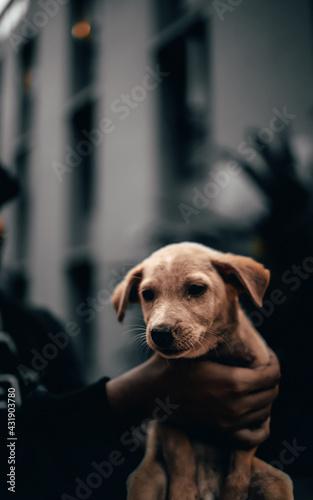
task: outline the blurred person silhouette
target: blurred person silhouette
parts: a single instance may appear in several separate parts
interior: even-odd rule
[[[56,335],[63,329],[60,324],[47,310],[25,307],[21,302],[0,290],[0,331],[10,331],[10,345],[15,344],[21,358],[25,362],[25,372],[22,364],[19,370],[25,380],[26,384],[32,386],[32,379],[36,380],[39,376],[33,370],[26,370],[26,367],[31,366],[37,353],[41,352],[42,346],[51,341],[51,336]],[[40,364],[41,360],[38,356],[38,369],[40,366],[40,381],[51,391],[57,393],[75,389],[83,384],[76,360],[70,348],[61,350],[54,363]],[[0,166],[0,206],[19,194],[19,185],[16,179]],[[6,236],[4,222],[0,214],[0,253],[5,242]],[[7,337],[2,332],[2,343]],[[46,334],[50,334],[50,339]]]
[[[0,298],[1,322],[0,347],[0,427],[1,431],[0,468],[0,498],[11,498],[8,456],[8,389],[14,387],[16,395],[16,451],[11,472],[15,498],[26,500],[87,499],[92,495],[93,499],[113,498],[126,499],[126,479],[142,458],[140,443],[144,434],[144,422],[157,412],[170,422],[200,428],[213,439],[230,442],[239,447],[254,447],[269,437],[268,419],[272,405],[278,393],[280,370],[276,355],[271,351],[271,363],[261,370],[225,365],[211,361],[199,361],[195,364],[180,360],[170,363],[156,355],[137,367],[112,380],[105,376],[94,384],[84,386],[70,343],[43,369],[37,370],[30,364],[34,351],[39,352],[51,341],[51,335],[66,335],[58,321],[49,312],[22,305],[1,291]],[[0,165],[0,207],[18,194],[18,182]],[[0,215],[0,235],[2,244],[5,239],[5,227]]]

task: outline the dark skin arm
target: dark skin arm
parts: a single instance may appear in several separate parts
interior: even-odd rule
[[[168,361],[155,354],[146,362],[121,376],[107,383],[107,392],[113,418],[118,428],[125,429],[139,423],[145,418],[152,416],[153,409],[157,406],[154,399],[159,398],[164,401],[167,396],[171,403],[178,404],[179,408],[174,411],[169,420],[174,422],[198,427],[217,432],[244,447],[251,448],[258,445],[268,438],[271,407],[278,394],[278,385],[280,377],[280,367],[276,355],[270,350],[270,364],[254,369],[225,365],[211,361],[201,361],[193,362],[185,360]],[[254,426],[258,429],[251,430]]]

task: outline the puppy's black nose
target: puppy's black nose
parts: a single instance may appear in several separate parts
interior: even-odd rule
[[[172,343],[174,339],[174,338],[170,329],[164,328],[162,329],[153,329],[151,332],[151,336],[153,341],[157,346],[162,348],[169,347]]]

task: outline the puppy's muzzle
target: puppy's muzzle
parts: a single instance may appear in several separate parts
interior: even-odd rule
[[[174,340],[174,338],[171,330],[167,328],[163,328],[161,329],[152,329],[151,333],[151,337],[156,346],[160,347],[162,349],[171,347],[172,344]]]

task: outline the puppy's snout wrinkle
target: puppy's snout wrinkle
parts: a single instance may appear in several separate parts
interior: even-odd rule
[[[169,328],[163,328],[161,329],[152,329],[151,333],[151,337],[153,341],[158,347],[162,348],[166,348],[171,346],[173,342],[174,338],[172,332]]]

